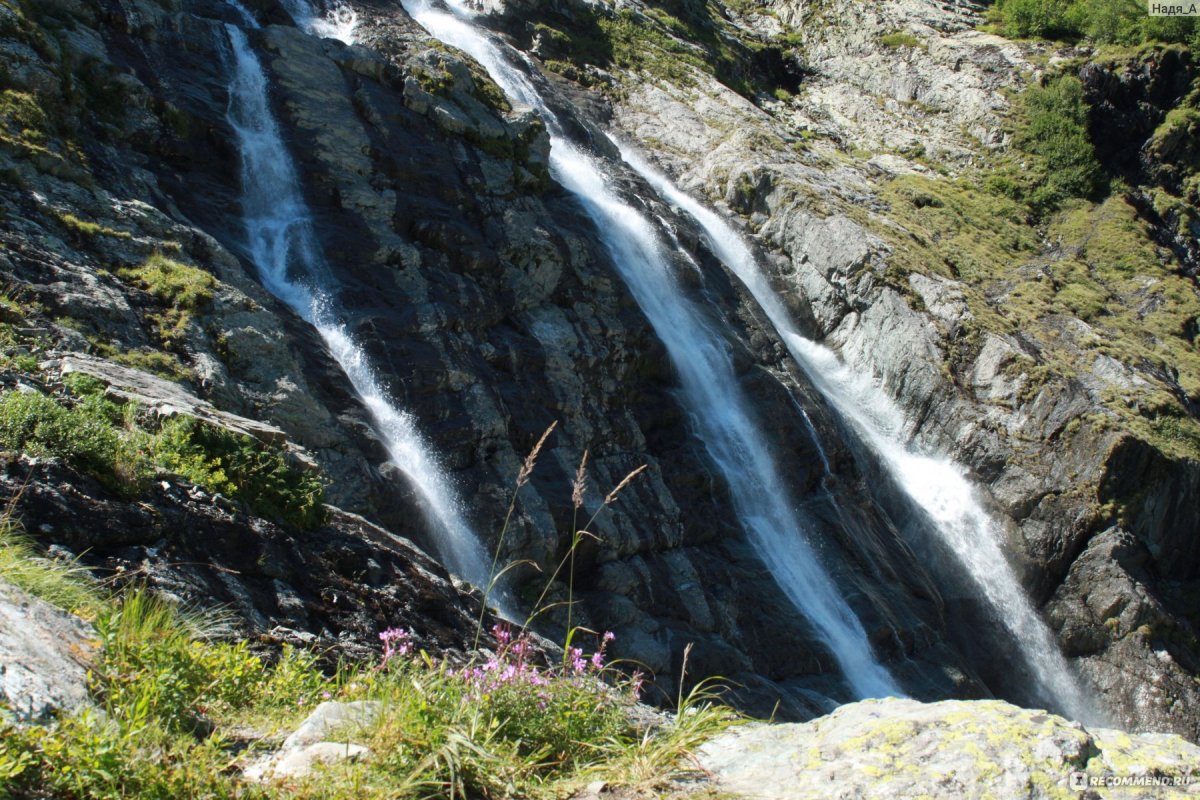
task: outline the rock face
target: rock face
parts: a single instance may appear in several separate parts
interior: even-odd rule
[[[0,580],[0,691],[5,713],[13,714],[18,722],[48,723],[57,713],[75,711],[90,701],[86,668],[97,643],[95,632],[80,620],[5,582]]]
[[[1200,748],[1178,737],[1149,734],[1131,735],[1112,730],[1086,728],[1043,711],[1024,710],[1000,701],[945,701],[926,705],[912,700],[891,699],[847,704],[828,716],[804,724],[760,725],[733,729],[706,743],[697,754],[700,765],[712,773],[716,791],[736,797],[797,800],[804,798],[902,797],[948,798],[989,797],[1042,799],[1059,798],[1193,797],[1200,794]]]
[[[378,632],[391,626],[412,629],[416,643],[430,652],[462,653],[470,648],[479,619],[479,595],[454,582],[439,565],[410,543],[355,515],[332,508],[327,524],[309,531],[287,531],[270,522],[251,517],[219,496],[214,497],[187,483],[161,480],[144,497],[132,501],[114,495],[93,479],[51,462],[20,460],[7,463],[0,474],[0,486],[6,494],[20,494],[19,514],[30,533],[55,544],[55,555],[72,557],[114,579],[143,583],[174,600],[193,605],[224,606],[237,617],[240,634],[265,645],[292,644],[361,659],[380,653]]]
[[[610,62],[581,73],[590,86],[546,81],[575,136],[609,158],[613,182],[654,214],[681,244],[678,267],[686,290],[720,329],[795,502],[810,511],[819,556],[861,621],[878,656],[914,697],[1022,695],[1024,678],[994,617],[950,558],[920,547],[923,521],[786,353],[743,288],[723,269],[694,225],[621,166],[600,134],[604,126],[648,149],[685,187],[742,219],[798,326],[883,386],[905,413],[913,445],[957,458],[979,482],[1026,587],[1057,629],[1067,652],[1127,724],[1199,734],[1195,547],[1197,463],[1161,449],[1111,405],[1145,409],[1161,389],[1186,398],[1192,386],[1146,360],[1094,354],[1103,323],[1058,313],[996,325],[997,307],[1021,307],[1012,276],[1037,273],[1034,262],[974,284],[910,215],[938,207],[941,176],[915,147],[955,169],[1005,141],[1001,116],[1036,51],[973,30],[979,10],[965,3],[835,1],[826,25],[803,25],[809,4],[782,2],[725,16],[756,36],[801,36],[807,85],[788,98],[738,95],[706,72],[671,81]],[[721,479],[683,412],[663,348],[609,261],[588,216],[548,172],[548,135],[534,113],[510,105],[476,63],[428,38],[395,4],[362,0],[355,46],[303,33],[275,0],[246,3],[262,27],[247,32],[270,82],[273,109],[299,171],[347,330],[364,344],[381,382],[438,451],[477,533],[503,560],[536,563],[513,572],[517,596],[532,602],[566,553],[573,527],[594,515],[571,576],[547,587],[546,602],[575,601],[574,624],[617,632],[613,655],[645,664],[670,698],[690,643],[689,676],[722,675],[740,684],[739,703],[758,713],[806,719],[850,698],[827,647],[788,601],[744,536]],[[4,387],[53,379],[54,365],[96,373],[124,396],[225,420],[261,437],[285,437],[326,475],[333,517],[317,532],[285,531],[170,480],[131,502],[57,465],[11,460],[3,477],[31,534],[180,596],[230,603],[253,633],[369,653],[382,626],[411,625],[434,649],[456,647],[475,620],[476,604],[408,540],[436,551],[402,470],[391,464],[366,411],[313,331],[259,286],[245,250],[238,153],[227,113],[230,58],[227,24],[245,24],[231,6],[214,0],[64,0],[3,13],[4,126],[0,144],[0,270],[11,301],[0,306],[10,359],[32,356],[6,367]],[[549,55],[553,37],[540,20],[595,21],[598,6],[496,2],[493,23]],[[179,303],[134,276],[155,253],[212,274],[211,294],[179,317]],[[551,421],[559,422],[526,486],[515,486],[526,453]],[[582,507],[575,509],[571,485],[584,450],[590,452]],[[610,505],[603,495],[640,464],[650,467]],[[542,619],[557,639],[567,621],[561,607]],[[1147,285],[1146,308],[1166,301]],[[179,383],[174,393],[145,372]]]

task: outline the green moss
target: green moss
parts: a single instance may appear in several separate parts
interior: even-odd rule
[[[730,24],[716,6],[693,0],[671,0],[646,7],[642,13],[626,7],[612,10],[599,6],[586,13],[575,10],[569,18],[557,16],[553,10],[542,9],[543,17],[532,28],[552,69],[567,76],[586,76],[589,64],[611,72],[615,67],[681,86],[692,86],[697,71],[714,77],[737,92],[749,97],[772,92],[778,87],[767,83],[760,57],[764,45],[748,38],[743,30]]]
[[[884,47],[892,50],[901,49],[918,49],[922,51],[928,51],[928,46],[925,42],[909,32],[901,31],[896,31],[879,36],[878,42]]]
[[[66,212],[57,214],[59,220],[73,233],[83,241],[98,236],[104,236],[119,239],[132,239],[132,234],[127,231],[114,229],[97,223],[83,220],[72,214]]]

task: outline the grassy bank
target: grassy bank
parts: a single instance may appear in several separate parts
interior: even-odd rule
[[[494,629],[498,647],[465,663],[451,664],[413,648],[409,631],[381,631],[381,655],[372,661],[322,670],[317,655],[288,648],[270,658],[252,651],[246,642],[226,639],[220,617],[181,610],[140,589],[112,594],[72,566],[40,558],[7,518],[0,533],[0,577],[93,623],[100,646],[88,673],[95,707],[63,717],[50,726],[19,726],[0,720],[0,798],[256,798],[561,797],[595,779],[647,792],[676,774],[686,753],[728,723],[730,713],[699,695],[686,700],[674,724],[641,733],[630,720],[640,682],[604,663],[608,637],[577,631],[573,641],[591,644],[568,649],[563,664],[540,665],[528,637],[507,628]],[[341,731],[338,735],[368,748],[367,756],[326,766],[305,777],[253,782],[242,771],[265,757],[315,707],[325,700],[378,702],[380,713],[371,724]]]

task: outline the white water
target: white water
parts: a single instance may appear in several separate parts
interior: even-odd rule
[[[1059,649],[1057,642],[1026,596],[1002,550],[1000,529],[978,500],[977,493],[960,467],[945,459],[920,454],[905,446],[907,419],[893,401],[864,374],[850,370],[832,351],[798,334],[779,297],[773,292],[746,242],[724,219],[684,192],[632,150],[618,143],[624,159],[667,201],[684,210],[701,225],[716,255],[737,275],[763,309],[797,363],[843,418],[849,421],[879,457],[897,483],[932,519],[936,532],[962,562],[996,614],[1021,645],[1021,654],[1042,689],[1041,694],[1057,703],[1066,716],[1082,721],[1104,722],[1104,716],[1095,707]]]
[[[488,587],[490,566],[487,556],[466,521],[453,488],[418,431],[414,419],[389,401],[362,349],[336,319],[326,288],[332,284],[295,171],[269,107],[267,79],[242,30],[232,25],[226,25],[234,57],[234,73],[229,87],[230,101],[227,118],[237,134],[242,160],[242,203],[249,254],[265,286],[317,330],[371,416],[393,464],[403,472],[419,496],[423,512],[431,528],[442,563],[463,578],[481,588]]]
[[[702,314],[683,296],[672,273],[670,258],[654,225],[643,214],[622,200],[606,181],[602,164],[573,146],[562,134],[557,118],[543,102],[534,86],[502,56],[496,45],[459,16],[432,8],[426,0],[402,0],[408,13],[432,35],[473,55],[511,98],[540,111],[551,135],[551,171],[556,179],[577,197],[595,222],[604,243],[635,298],[668,351],[683,386],[685,403],[699,436],[725,478],[741,522],[758,553],[792,603],[805,615],[832,653],[853,693],[860,698],[902,694],[888,672],[875,660],[861,624],[819,564],[759,429],[739,388],[725,340],[707,325]]]
[[[282,0],[284,7],[300,27],[309,33],[322,38],[332,38],[349,45],[356,43],[355,30],[358,20],[357,12],[350,6],[340,2],[329,3],[323,13],[306,0]]]

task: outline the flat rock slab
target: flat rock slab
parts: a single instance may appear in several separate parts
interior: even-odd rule
[[[893,698],[852,703],[807,724],[741,726],[711,740],[698,752],[700,764],[713,774],[718,790],[733,796],[769,800],[812,798],[926,798],[933,800],[984,797],[1006,798],[1175,798],[1200,797],[1200,748],[1175,735],[1131,734],[1105,729],[1091,729],[1043,711],[1025,710],[1001,701],[947,701],[929,704]]]
[[[70,711],[89,703],[86,667],[98,644],[94,631],[81,620],[5,582],[0,580],[0,699],[20,722],[48,723],[58,711]]]
[[[179,384],[143,371],[123,366],[107,360],[80,353],[72,353],[61,358],[58,365],[63,376],[73,373],[85,374],[107,384],[106,396],[121,403],[134,402],[161,417],[190,416],[237,433],[247,435],[269,444],[284,444],[287,440],[285,433],[274,426],[217,409],[210,403],[197,397]]]

